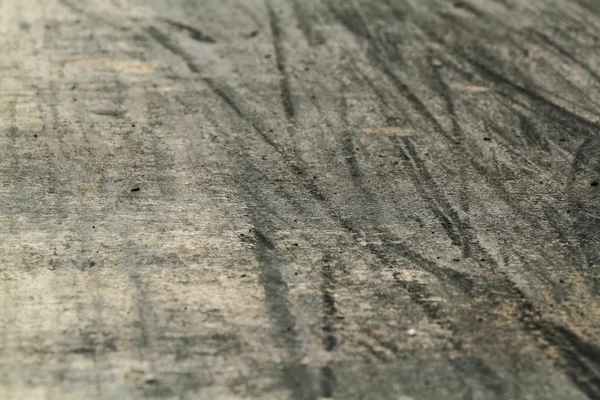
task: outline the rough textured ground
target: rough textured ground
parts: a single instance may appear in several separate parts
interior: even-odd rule
[[[0,13],[0,396],[3,400],[54,399],[445,399],[600,399],[600,2],[593,0],[1,0]]]

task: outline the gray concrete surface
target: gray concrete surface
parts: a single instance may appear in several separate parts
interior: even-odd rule
[[[1,0],[0,9],[0,398],[4,400],[137,399],[549,399],[600,399],[600,2],[593,0],[129,0]]]

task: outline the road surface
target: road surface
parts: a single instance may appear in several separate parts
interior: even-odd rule
[[[382,399],[391,400],[600,399],[600,2],[591,0],[1,0],[0,5],[0,395],[3,400],[148,399]]]

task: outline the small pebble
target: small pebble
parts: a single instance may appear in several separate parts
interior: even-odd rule
[[[417,332],[416,331],[416,330],[412,328],[407,331],[407,332],[409,336],[415,336]]]

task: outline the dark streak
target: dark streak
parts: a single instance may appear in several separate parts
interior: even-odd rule
[[[332,11],[340,23],[350,32],[356,36],[367,41],[370,46],[370,50],[369,61],[382,72],[392,83],[396,89],[414,108],[418,112],[423,116],[425,120],[433,129],[433,130],[449,140],[454,140],[445,130],[425,104],[410,88],[407,84],[400,79],[392,70],[388,59],[389,55],[386,47],[377,40],[368,28],[367,23],[357,10],[353,10],[343,13],[333,8]]]
[[[323,343],[326,351],[330,352],[334,350],[337,344],[337,339],[335,336],[335,327],[334,323],[337,312],[334,295],[335,279],[332,266],[330,265],[323,265],[321,273],[322,277],[321,292],[324,311],[323,312],[323,330],[324,336]]]
[[[600,399],[600,348],[592,343],[585,342],[569,329],[544,320],[539,312],[537,312],[529,302],[524,301],[519,308],[519,319],[523,324],[526,330],[532,334],[541,336],[545,342],[562,356],[558,362],[573,383],[591,399],[596,400]]]
[[[116,29],[121,31],[125,31],[129,30],[129,28],[122,26],[111,21],[105,17],[95,14],[97,13],[90,12],[76,5],[70,0],[58,0],[60,3],[69,9],[74,13],[79,14],[92,20],[112,27]]]
[[[179,30],[186,31],[191,38],[199,42],[208,43],[216,43],[216,40],[210,36],[206,35],[199,30],[188,25],[165,18],[160,19]]]
[[[479,10],[469,3],[465,1],[455,1],[453,4],[454,7],[458,9],[462,9],[468,12],[481,19],[483,19],[484,15]]]
[[[303,357],[297,331],[295,318],[291,311],[288,286],[281,274],[280,270],[282,263],[277,257],[275,244],[260,230],[255,226],[252,231],[256,239],[255,250],[260,266],[259,280],[265,292],[265,306],[275,329],[274,336],[275,341],[283,344],[288,354],[288,358],[284,362],[283,368],[285,379],[285,383],[293,393],[293,398],[299,399],[314,400],[317,396],[311,384],[311,377],[306,365],[300,362]],[[258,220],[254,219],[255,224],[258,224]]]
[[[111,110],[97,110],[93,111],[93,113],[98,115],[105,116],[109,116],[113,117],[118,118],[122,117],[124,113],[123,111]]]
[[[556,43],[552,39],[546,35],[538,32],[533,33],[537,36],[547,45],[558,52],[560,54],[566,59],[574,63],[586,71],[589,75],[593,77],[596,82],[600,82],[600,75],[593,70],[590,66],[577,59],[573,54]]]
[[[321,397],[326,398],[333,398],[334,389],[335,385],[335,376],[333,371],[330,366],[325,366],[321,368]]]
[[[284,50],[282,44],[282,32],[278,16],[269,3],[267,4],[268,12],[275,54],[277,69],[282,76],[280,86],[282,104],[287,118],[290,119],[294,118],[295,114],[294,106],[292,98],[289,76],[286,67],[287,64]]]
[[[170,40],[172,39],[169,38],[153,26],[146,27],[146,32],[158,43],[165,48],[182,59],[186,64],[190,71],[196,73],[201,73],[200,69],[195,63],[191,56]]]
[[[324,348],[328,352],[334,351],[337,346],[337,338],[335,332],[335,321],[337,314],[337,309],[335,304],[334,291],[336,283],[333,268],[330,264],[326,264],[322,267],[321,274],[322,276],[321,291],[323,306],[322,328],[324,336],[323,341]],[[334,370],[329,364],[321,368],[321,397],[326,398],[333,398],[335,383],[335,374]]]
[[[315,25],[319,20],[319,14],[313,13],[309,10],[310,2],[306,0],[293,0],[293,5],[294,13],[298,21],[299,27],[310,46],[314,46],[321,45],[326,43],[326,39],[322,32],[315,27]]]
[[[547,113],[548,118],[554,119],[553,115],[556,114],[567,124],[577,124],[579,128],[584,127],[588,130],[595,131],[600,131],[600,125],[594,122],[588,120],[568,110],[563,107],[552,102],[528,88],[521,86],[489,68],[484,64],[465,55],[465,58],[483,74],[496,83],[509,86],[519,93],[528,97],[537,103],[541,107],[549,109]]]
[[[367,245],[368,250],[383,262],[390,262],[390,256],[395,254],[414,262],[422,269],[436,277],[442,283],[459,289],[461,293],[471,297],[475,291],[480,294],[493,290],[507,303],[521,302],[526,305],[521,315],[526,331],[533,335],[540,334],[561,356],[562,367],[577,386],[592,398],[599,398],[598,349],[593,345],[582,341],[572,332],[566,328],[554,325],[540,318],[533,324],[529,322],[528,315],[535,312],[533,306],[508,278],[496,270],[496,282],[483,284],[463,273],[442,267],[426,259],[403,245],[391,244],[396,241],[393,235],[383,229],[373,229],[367,234],[377,234],[384,242],[383,246]],[[281,334],[289,331],[291,337],[284,339],[288,349],[297,348],[294,318],[287,305],[287,287],[277,267],[274,245],[260,232],[256,237],[258,258],[261,262],[261,282],[265,288],[269,312]],[[309,182],[303,176],[306,169],[296,154],[291,154],[266,134],[262,126],[254,119],[249,117],[237,101],[213,81],[206,79],[213,92],[226,102],[238,116],[251,123],[257,133],[284,158],[288,167],[301,182],[311,196],[322,203],[329,215],[357,239],[364,230],[349,219],[342,218],[315,183]],[[580,117],[549,101],[534,92],[511,81],[470,58],[471,63],[485,76],[498,84],[510,87],[550,110],[549,114],[557,113],[567,122],[575,122],[593,131],[597,129],[597,125]],[[431,204],[440,210],[440,219],[452,240],[463,245],[463,252],[468,256],[472,245],[479,253],[484,251],[469,231],[470,227],[462,223],[455,212],[442,197],[430,193]],[[382,71],[392,82],[396,88],[430,124],[439,133],[451,140],[424,103],[391,70],[386,59],[376,53],[374,60]],[[273,10],[269,7],[269,13],[274,41],[278,68],[286,79],[285,64],[281,51],[279,22]],[[183,58],[193,72],[199,72],[190,57],[153,28],[148,28],[149,33],[162,45]],[[285,368],[299,399],[307,395],[301,388],[303,383],[296,379],[300,375],[307,379],[307,370],[293,362]],[[407,286],[408,291],[433,320],[441,319],[439,310],[423,300],[424,287]],[[415,164],[419,179],[428,182],[433,181],[409,141],[405,141],[406,150],[403,155]],[[288,83],[285,78],[282,82],[282,101],[288,118],[293,117],[293,108]],[[330,311],[335,309],[334,298],[325,291],[322,302]],[[352,27],[352,31],[372,39],[368,29],[360,25]],[[367,344],[363,343],[380,360],[386,357]],[[324,346],[333,349],[336,344],[326,339]],[[480,360],[475,359],[472,365],[480,365]],[[358,168],[350,163],[350,169]],[[325,377],[330,372],[321,372]],[[323,394],[327,393],[328,389],[323,389]]]
[[[415,148],[409,138],[403,138],[402,145],[397,147],[404,157],[414,164],[415,173],[413,177],[417,188],[423,197],[428,203],[432,212],[440,222],[442,226],[452,241],[454,245],[461,246],[464,258],[471,256],[471,242],[474,240],[468,232],[468,228],[461,220],[457,213],[443,197],[434,179],[429,172],[423,161],[418,155]]]

